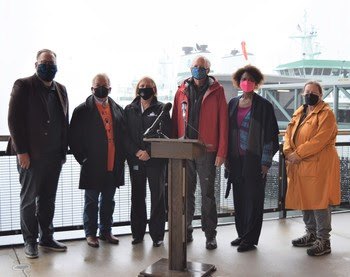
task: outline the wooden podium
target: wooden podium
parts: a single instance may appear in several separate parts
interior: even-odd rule
[[[138,276],[210,276],[211,272],[216,270],[215,266],[210,264],[204,264],[196,262],[187,262],[187,239],[186,212],[187,208],[186,169],[186,160],[195,158],[201,155],[205,150],[205,146],[197,140],[187,139],[143,139],[151,144],[151,158],[169,158],[168,175],[168,196],[169,212],[168,216],[169,236],[169,259],[161,259],[144,270]]]

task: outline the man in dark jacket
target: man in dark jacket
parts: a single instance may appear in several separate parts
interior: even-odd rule
[[[98,227],[100,231],[100,239],[105,240],[113,244],[118,244],[119,241],[112,233],[113,214],[115,205],[114,198],[116,188],[124,184],[124,173],[125,153],[123,145],[125,138],[125,130],[124,113],[123,109],[108,96],[111,90],[109,77],[105,74],[98,74],[93,79],[91,91],[93,92],[87,99],[74,110],[70,126],[69,141],[70,149],[81,166],[79,189],[85,189],[85,200],[83,220],[86,239],[89,246],[96,247],[100,246],[96,235]],[[100,216],[100,223],[98,226],[98,208]]]
[[[38,258],[37,238],[40,230],[39,245],[55,251],[65,251],[67,247],[53,238],[54,229],[52,222],[54,215],[56,194],[59,176],[64,162],[67,149],[68,107],[68,100],[65,87],[53,80],[57,71],[56,54],[50,50],[44,49],[37,53],[37,60],[35,64],[36,74],[30,77],[19,79],[14,84],[9,105],[8,122],[11,137],[8,147],[8,153],[17,154],[18,169],[21,184],[20,205],[21,230],[23,235],[25,247],[25,255],[29,258]]]

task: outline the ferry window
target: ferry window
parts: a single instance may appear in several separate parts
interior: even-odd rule
[[[315,68],[313,74],[314,75],[322,75],[322,68]]]
[[[344,69],[343,71],[342,69],[342,77],[347,78],[349,77],[349,71]]]
[[[313,68],[305,68],[305,74],[307,75],[311,75],[312,69]]]
[[[285,74],[283,75],[289,76],[289,72],[288,69],[285,69],[284,72]]]
[[[285,74],[284,70],[281,70],[279,71],[281,75],[285,75]]]
[[[300,69],[294,69],[294,74],[298,76],[300,75],[299,70]]]
[[[332,70],[331,74],[332,72],[332,76],[339,76],[340,70],[338,69],[332,69]]]
[[[330,75],[331,73],[331,69],[329,68],[324,68],[323,70],[323,74],[321,75]]]
[[[299,71],[300,69],[300,75],[305,76],[305,73],[304,68],[300,68]]]

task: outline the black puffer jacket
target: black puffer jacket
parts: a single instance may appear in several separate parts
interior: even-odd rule
[[[164,105],[161,101],[160,103],[154,95],[154,97],[149,108],[142,113],[141,110],[140,98],[139,96],[134,99],[132,103],[126,106],[125,111],[128,138],[126,142],[127,158],[129,164],[141,164],[145,162],[139,160],[135,155],[138,150],[146,150],[151,157],[151,147],[149,143],[143,141],[143,134],[153,123],[161,112]],[[161,129],[162,133],[169,137],[171,128],[171,122],[169,113],[166,113],[161,122]],[[164,161],[164,159],[156,159],[152,158],[145,163],[150,164],[157,162]]]

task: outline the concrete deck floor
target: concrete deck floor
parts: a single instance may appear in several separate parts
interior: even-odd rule
[[[264,220],[263,227],[259,245],[256,250],[239,254],[229,242],[236,237],[235,225],[231,224],[218,227],[218,249],[209,251],[205,249],[205,238],[203,232],[199,229],[195,229],[193,242],[188,245],[187,257],[189,261],[213,264],[218,268],[211,276],[290,276],[341,277],[350,276],[350,213],[333,214],[332,221],[333,228],[331,240],[332,254],[319,257],[308,257],[305,248],[298,248],[292,247],[290,241],[304,232],[304,226],[301,217],[278,220]],[[84,240],[65,241],[69,251],[62,253],[49,252],[39,249],[39,258],[31,260],[24,257],[23,246],[8,247],[0,247],[0,276],[8,277],[13,276],[53,277],[60,276],[92,277],[101,276],[105,277],[114,276],[136,276],[147,267],[162,258],[168,258],[167,234],[166,233],[165,245],[158,248],[153,248],[151,238],[147,234],[144,243],[135,246],[131,245],[131,235],[119,236],[120,245],[112,245],[101,242],[100,247],[96,249],[88,246]]]

